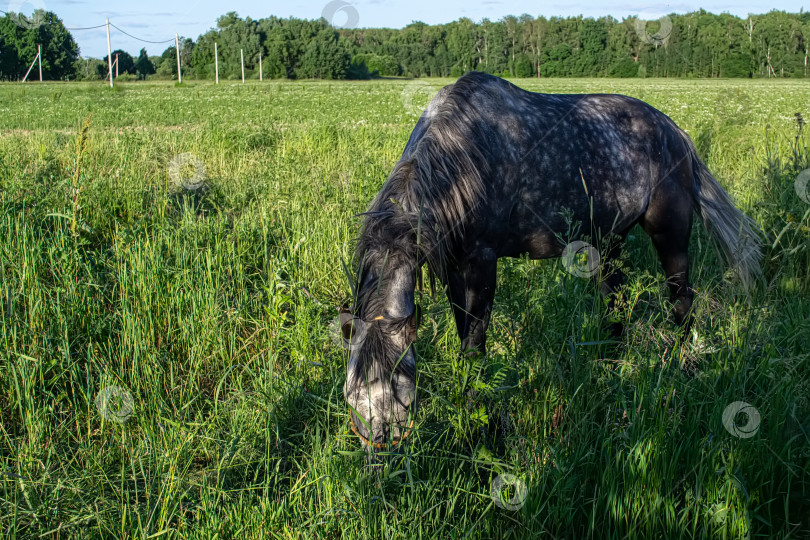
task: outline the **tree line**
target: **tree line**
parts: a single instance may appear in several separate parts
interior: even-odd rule
[[[185,37],[180,43],[183,77],[214,79],[214,42],[218,45],[220,78],[240,79],[242,51],[247,78],[258,78],[260,58],[264,78],[362,79],[380,76],[456,77],[471,69],[513,77],[805,77],[809,76],[810,13],[776,11],[741,18],[728,14],[717,15],[701,10],[647,22],[631,16],[620,21],[614,18],[508,16],[495,22],[485,19],[477,23],[465,17],[441,26],[415,22],[402,29],[371,28],[338,30],[324,20],[269,17],[260,19],[242,18],[233,11],[219,17],[216,26],[194,40]],[[54,13],[38,11],[33,15],[44,23],[29,29],[10,13],[0,20],[0,79],[19,80],[36,54],[36,43],[43,43],[43,74],[50,79],[93,79],[107,76],[106,59],[80,59],[75,41]],[[119,72],[136,77],[176,77],[176,51],[173,45],[158,56],[149,57],[143,48],[137,58],[118,50]]]
[[[42,70],[44,79],[53,80],[62,79],[72,74],[76,68],[76,63],[79,57],[79,49],[70,32],[66,30],[60,19],[52,12],[37,10],[30,19],[15,13],[7,13],[0,20],[0,80],[21,80],[37,54],[38,46],[42,45]]]

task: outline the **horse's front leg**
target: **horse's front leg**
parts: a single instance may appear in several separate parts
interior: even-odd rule
[[[610,333],[612,337],[618,339],[623,334],[624,328],[618,313],[616,313],[617,303],[617,297],[620,288],[623,284],[625,280],[625,276],[621,269],[621,262],[620,258],[621,250],[621,243],[617,240],[610,245],[606,255],[602,261],[601,270],[593,277],[599,282],[601,295],[607,306],[607,329]],[[621,236],[621,241],[623,241],[626,234]]]
[[[497,257],[494,250],[487,248],[478,251],[466,258],[459,267],[448,272],[447,287],[447,296],[452,307],[457,329],[461,342],[462,352],[467,353],[475,351],[486,354],[486,331],[489,324],[496,286],[497,268]]]

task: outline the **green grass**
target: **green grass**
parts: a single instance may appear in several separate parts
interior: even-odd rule
[[[0,84],[0,535],[15,538],[515,538],[810,537],[810,383],[807,348],[810,343],[810,207],[795,194],[793,179],[810,164],[794,113],[810,118],[807,84],[798,81],[518,80],[527,89],[550,92],[618,92],[640,97],[665,112],[691,134],[709,167],[766,234],[765,283],[747,297],[724,272],[700,225],[692,233],[693,281],[698,290],[694,333],[679,345],[658,260],[645,234],[636,229],[625,247],[627,334],[619,344],[605,343],[602,304],[591,282],[569,275],[558,261],[502,260],[487,360],[459,362],[457,338],[445,298],[422,295],[425,320],[417,344],[421,409],[402,459],[389,459],[382,473],[365,469],[362,448],[351,432],[342,392],[347,354],[330,339],[329,325],[350,293],[340,261],[349,259],[358,219],[398,159],[417,118],[408,104],[428,97],[418,83],[438,87],[452,81],[284,82],[242,84],[127,84],[112,92],[102,84]],[[723,410],[736,400],[753,404],[762,420],[753,438],[737,438],[723,427]],[[491,482],[505,472],[525,483],[528,497],[517,511],[502,509],[490,497]],[[181,153],[193,153],[205,165],[206,184],[193,191],[171,179],[170,164]],[[93,115],[77,176],[77,138],[86,116]],[[131,394],[130,407],[114,387]]]

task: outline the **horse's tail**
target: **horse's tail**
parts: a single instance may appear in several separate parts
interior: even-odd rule
[[[744,286],[748,289],[761,274],[760,261],[762,256],[761,249],[762,238],[757,223],[737,208],[729,195],[720,185],[697,154],[696,149],[688,135],[680,129],[686,144],[692,164],[694,181],[693,192],[696,208],[705,227],[722,252],[731,267],[738,272]]]

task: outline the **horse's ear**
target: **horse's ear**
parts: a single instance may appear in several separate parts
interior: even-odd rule
[[[355,332],[354,323],[354,317],[349,317],[344,323],[342,320],[341,329],[341,333],[344,340],[349,341],[351,340]]]
[[[344,304],[340,310],[338,319],[340,324],[341,333],[344,340],[350,340],[354,332],[354,314],[349,309],[348,304]]]

